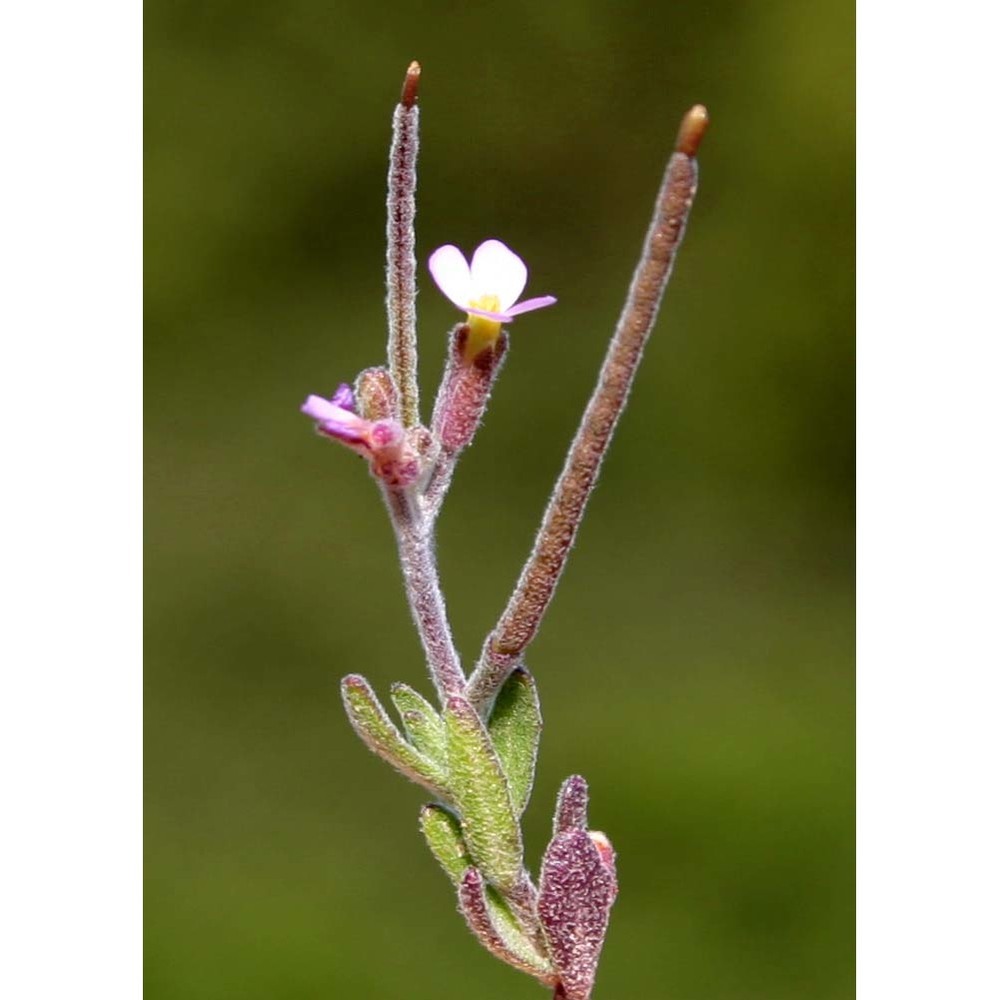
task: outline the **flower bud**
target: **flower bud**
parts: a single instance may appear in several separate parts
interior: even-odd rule
[[[547,848],[542,863],[537,910],[551,957],[567,1000],[590,1000],[599,958],[607,930],[610,911],[618,890],[614,872],[607,865],[601,850],[588,833],[576,828],[556,834]]]
[[[399,393],[393,377],[387,369],[382,367],[373,367],[362,371],[356,379],[356,393],[360,415],[368,420],[377,421],[399,417]]]
[[[587,830],[588,789],[584,778],[575,775],[565,781],[559,795],[554,823],[554,835],[543,856],[537,910],[552,961],[557,970],[564,1000],[589,1000],[613,902],[618,892],[614,851],[608,838],[602,832]]]

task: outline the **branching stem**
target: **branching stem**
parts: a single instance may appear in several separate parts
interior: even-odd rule
[[[649,231],[629,292],[596,385],[547,508],[533,548],[500,621],[485,643],[481,658],[469,682],[467,696],[480,711],[485,710],[538,631],[564,567],[617,422],[625,403],[666,287],[695,194],[697,179],[696,151],[709,121],[704,107],[696,106],[685,116],[657,198]]]
[[[451,454],[441,454],[431,472],[422,500],[424,513],[430,524],[434,524],[440,511],[441,506],[451,484],[457,462],[457,455]]]

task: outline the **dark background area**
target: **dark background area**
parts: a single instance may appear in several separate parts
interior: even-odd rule
[[[461,466],[441,520],[439,555],[457,642],[471,660],[512,586],[615,323],[677,124],[691,103],[705,102],[713,120],[701,153],[702,185],[670,291],[561,590],[530,657],[547,719],[534,798],[525,819],[529,862],[537,868],[559,782],[580,772],[592,783],[592,823],[613,838],[622,882],[594,998],[833,1000],[853,995],[853,7],[835,2],[382,4],[152,1],[146,5],[146,358],[147,364],[146,971],[148,999],[542,998],[540,986],[491,959],[470,937],[415,826],[422,795],[368,753],[349,729],[338,701],[339,676],[359,670],[383,693],[399,678],[430,693],[378,495],[360,460],[315,436],[297,406],[384,359],[384,191],[390,115],[409,60],[423,63],[418,245],[425,417],[442,364],[444,332],[460,317],[431,284],[424,262],[436,245],[503,238],[528,261],[529,295],[555,293],[560,304],[513,324],[510,355],[482,432]]]

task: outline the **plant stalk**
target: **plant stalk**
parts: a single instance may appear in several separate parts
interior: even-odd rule
[[[416,506],[416,501],[404,490],[386,487],[383,491],[396,536],[408,602],[423,646],[430,673],[443,706],[450,697],[464,694],[466,679],[451,634],[433,552],[433,540]]]

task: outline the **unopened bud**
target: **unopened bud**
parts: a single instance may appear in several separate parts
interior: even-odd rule
[[[362,370],[356,381],[356,395],[360,415],[368,420],[375,421],[390,419],[399,419],[399,392],[394,380],[388,369],[379,367]]]
[[[617,893],[616,879],[594,834],[574,828],[556,834],[547,848],[542,862],[537,909],[552,961],[561,983],[566,1000],[590,1000],[598,961],[608,926],[610,911]],[[602,834],[596,834],[609,847]]]

